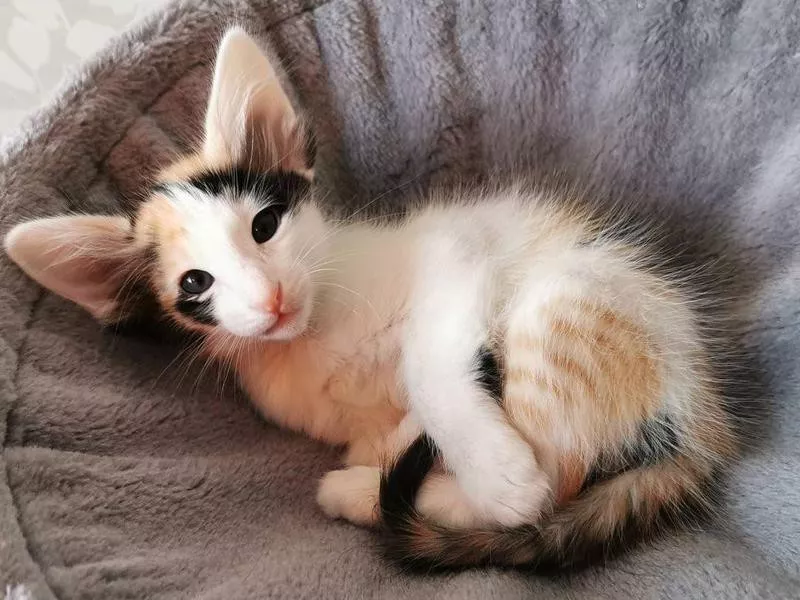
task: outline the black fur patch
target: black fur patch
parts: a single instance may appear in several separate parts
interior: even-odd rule
[[[644,421],[641,425],[637,436],[628,443],[623,446],[618,455],[611,457],[600,457],[584,482],[581,491],[585,491],[589,487],[601,481],[609,479],[631,469],[649,466],[675,455],[679,446],[679,437],[675,424],[669,416],[664,415]]]
[[[413,568],[409,561],[413,562],[414,558],[404,551],[404,540],[412,524],[418,517],[415,507],[415,502],[420,489],[427,475],[433,466],[437,452],[435,444],[427,434],[422,434],[397,459],[390,469],[382,474],[379,495],[380,511],[384,532],[382,543],[384,553],[390,561]],[[420,568],[428,561],[420,561]]]
[[[634,443],[624,447],[622,453],[624,462],[638,466],[649,466],[674,455],[678,447],[679,440],[677,430],[672,420],[668,415],[647,420],[641,425],[638,437]]]
[[[160,182],[153,185],[150,190],[151,193],[156,193],[169,194],[169,184],[164,182]]]
[[[497,359],[488,347],[484,345],[477,352],[475,361],[476,367],[476,382],[482,387],[495,399],[497,403],[502,405],[503,393],[503,376],[501,368]]]
[[[381,514],[384,523],[390,530],[402,527],[407,523],[409,514],[413,512],[417,494],[427,474],[433,466],[436,454],[436,446],[432,439],[426,434],[422,434],[398,457],[391,469],[384,473],[381,481],[379,494]]]
[[[210,299],[199,301],[181,293],[175,305],[175,309],[183,315],[192,319],[198,323],[211,326],[216,325],[216,320],[213,315],[211,301]]]
[[[307,193],[310,188],[310,181],[295,173],[282,171],[266,172],[258,172],[240,168],[225,170],[212,170],[201,173],[187,181],[189,185],[213,196],[218,196],[227,191],[237,197],[249,194],[264,200],[265,204],[278,207],[283,212],[293,209],[296,205]]]
[[[134,337],[145,337],[168,343],[176,342],[186,336],[174,327],[158,301],[149,283],[149,276],[145,273],[153,268],[156,261],[153,248],[147,248],[143,254],[141,263],[133,269],[142,272],[142,276],[126,278],[116,295],[118,303],[113,312],[103,322],[104,329],[110,334]]]

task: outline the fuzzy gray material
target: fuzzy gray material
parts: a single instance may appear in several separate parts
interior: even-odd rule
[[[800,11],[793,0],[614,0],[606,2],[291,0],[185,1],[172,5],[120,39],[72,79],[49,106],[34,116],[3,151],[0,179],[0,234],[22,219],[74,210],[111,211],[135,205],[152,170],[197,138],[215,40],[233,18],[272,42],[317,133],[321,182],[344,204],[357,206],[390,190],[375,206],[390,211],[405,192],[489,171],[559,171],[601,189],[636,198],[643,209],[659,207],[705,239],[718,238],[746,281],[739,298],[753,360],[765,367],[765,389],[758,399],[770,412],[731,478],[725,515],[704,531],[689,532],[634,552],[606,567],[563,578],[545,578],[511,571],[479,570],[444,576],[406,576],[381,561],[373,533],[326,519],[313,503],[317,478],[336,463],[336,452],[260,421],[230,381],[220,394],[215,374],[197,382],[200,365],[185,373],[174,346],[102,332],[85,312],[39,289],[2,256],[0,263],[0,594],[21,585],[35,599],[423,598],[427,599],[543,598],[800,598],[800,168]]]

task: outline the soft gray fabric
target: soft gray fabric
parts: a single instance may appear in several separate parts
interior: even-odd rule
[[[608,567],[559,580],[497,570],[410,578],[381,562],[372,533],[323,518],[313,501],[317,477],[337,462],[335,452],[261,422],[229,381],[220,394],[216,373],[197,381],[201,364],[187,372],[174,346],[102,333],[85,313],[36,287],[2,257],[0,288],[0,584],[35,598],[417,598],[432,599],[495,598],[800,598],[800,308],[800,203],[800,11],[793,0],[618,0],[607,2],[288,0],[179,2],[121,39],[78,75],[6,148],[0,180],[2,232],[23,218],[77,209],[110,211],[136,203],[147,175],[195,137],[205,101],[213,42],[224,24],[236,18],[272,41],[318,134],[321,181],[353,207],[388,191],[378,204],[386,211],[406,191],[464,176],[523,167],[565,171],[599,189],[623,191],[646,206],[660,206],[698,232],[721,237],[748,284],[740,299],[755,360],[766,367],[767,392],[759,399],[772,413],[761,440],[748,446],[725,503],[728,514],[705,532],[687,533],[634,553]]]

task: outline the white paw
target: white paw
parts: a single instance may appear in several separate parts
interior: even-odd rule
[[[535,522],[551,500],[552,494],[549,478],[537,463],[533,450],[512,430],[492,440],[481,440],[474,445],[475,451],[466,461],[460,463],[462,468],[456,468],[457,481],[484,522],[511,527]]]
[[[322,477],[317,494],[317,502],[325,514],[332,518],[343,518],[357,525],[368,526],[375,525],[378,521],[378,497],[380,481],[380,469],[376,467],[364,466],[355,466],[346,469],[331,471]]]

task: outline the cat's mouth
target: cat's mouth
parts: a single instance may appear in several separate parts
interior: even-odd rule
[[[263,324],[265,328],[256,335],[261,339],[271,341],[288,341],[302,333],[306,326],[310,307],[303,293],[295,290],[286,290],[283,285],[281,290],[266,323]]]
[[[300,319],[301,310],[294,307],[285,307],[279,312],[276,319],[261,332],[257,337],[264,340],[271,341],[285,341],[293,338],[298,332],[298,322]]]
[[[274,323],[268,327],[264,333],[267,335],[278,331],[284,327],[292,324],[294,321],[299,311],[291,308],[286,309],[282,309]]]

